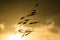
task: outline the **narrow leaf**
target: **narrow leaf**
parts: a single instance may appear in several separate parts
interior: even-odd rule
[[[28,23],[26,22],[22,23],[24,24]]]
[[[39,22],[30,22],[32,23],[28,23],[31,24],[35,24]]]
[[[24,20],[27,21],[29,21],[29,19]]]
[[[21,17],[20,20],[24,19],[24,17]]]
[[[19,24],[23,23],[21,22],[17,23]]]

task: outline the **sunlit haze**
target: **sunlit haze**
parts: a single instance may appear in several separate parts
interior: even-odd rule
[[[60,40],[60,4],[59,0],[17,0],[13,1],[15,0],[4,1],[4,0],[0,2],[0,40]]]

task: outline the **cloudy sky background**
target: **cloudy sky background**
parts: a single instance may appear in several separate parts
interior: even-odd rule
[[[22,16],[26,16],[27,14],[30,14],[30,13],[35,8],[37,11],[36,15],[32,17],[29,17],[30,21],[39,21],[39,23],[35,25],[29,25],[29,24],[24,25],[24,27],[30,29],[34,30],[34,32],[29,35],[27,37],[25,37],[26,39],[25,40],[29,40],[30,39],[30,40],[47,40],[48,39],[47,36],[49,36],[49,38],[50,40],[60,40],[60,3],[59,3],[59,0],[56,0],[56,1],[55,0],[27,0],[25,1],[25,0],[20,0],[20,1],[2,1],[0,3],[1,6],[0,6],[0,40],[4,40],[4,39],[7,39],[5,38],[7,36],[10,34],[14,33],[15,30],[16,29],[16,26],[17,24],[20,21],[20,19]],[[39,5],[37,8],[34,7],[35,4],[38,3]],[[29,38],[26,38],[29,37]],[[4,38],[4,39],[3,38]],[[55,39],[56,38],[56,39]]]

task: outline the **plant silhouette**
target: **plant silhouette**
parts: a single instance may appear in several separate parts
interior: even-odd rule
[[[29,25],[38,23],[40,22],[34,21],[33,21],[29,23],[27,23],[31,20],[28,18],[28,19],[26,18],[34,15],[36,15],[37,11],[36,13],[36,9],[33,9],[31,13],[32,14],[29,14],[20,18],[20,20],[22,21],[18,22],[18,25],[24,24],[22,25],[26,24],[30,24]],[[34,31],[29,29],[27,31],[26,29],[24,33],[22,29],[20,29],[17,31],[24,34],[20,37],[23,37],[28,35],[32,32]],[[34,7],[38,7],[38,3],[37,5],[36,3]],[[21,27],[20,25],[19,29]]]

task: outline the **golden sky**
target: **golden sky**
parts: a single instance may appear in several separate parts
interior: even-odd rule
[[[27,24],[26,25],[22,25],[22,29],[24,30],[25,29],[29,29],[33,30],[33,32],[27,36],[21,39],[24,40],[60,40],[60,4],[58,0],[54,1],[56,0],[21,0],[17,1],[1,1],[0,4],[0,40],[9,40],[8,36],[9,38],[9,34],[10,36],[13,35],[16,30],[16,27],[19,25],[17,25],[19,21],[20,23],[20,18],[23,16],[25,16],[29,14],[30,14],[33,9],[36,9],[37,12],[35,16],[29,17],[31,23],[31,21],[38,21],[39,23],[35,25],[31,25]],[[34,6],[37,2],[39,4],[37,8],[34,7]],[[19,38],[20,37],[16,38],[19,39]],[[10,39],[12,40],[11,37]],[[20,35],[20,34],[19,33],[19,35]]]

